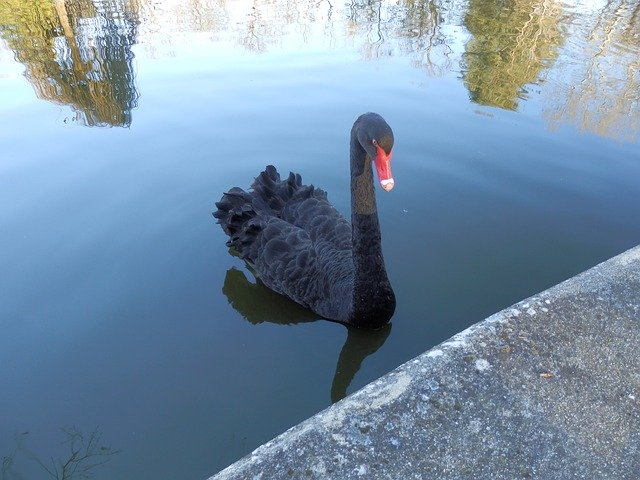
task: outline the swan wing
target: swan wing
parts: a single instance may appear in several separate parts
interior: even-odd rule
[[[269,165],[256,179],[252,185],[254,200],[254,208],[262,214],[279,218],[306,231],[313,241],[324,241],[329,242],[338,250],[351,249],[351,227],[349,223],[328,200],[326,192],[311,185],[303,185],[301,175],[291,172],[286,180],[281,180],[280,176],[275,167]]]
[[[351,227],[344,217],[329,203],[325,192],[312,186],[302,185],[300,176],[292,173],[287,180],[282,180],[274,167],[268,167],[256,179],[249,193],[236,187],[224,194],[214,215],[229,238],[227,245],[233,248],[251,265],[266,286],[327,318],[338,320],[343,320],[351,306],[351,295],[353,280],[353,267],[351,247]]]
[[[269,217],[264,224],[264,228],[257,237],[251,248],[248,256],[252,258],[253,267],[265,285],[328,319],[343,320],[351,306],[351,296],[353,277],[353,264],[351,258],[351,250],[336,250],[331,241],[323,238],[314,240],[306,230],[276,217]]]

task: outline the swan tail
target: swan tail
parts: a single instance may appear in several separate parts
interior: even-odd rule
[[[258,215],[253,205],[253,199],[252,195],[237,187],[233,187],[229,192],[223,194],[222,199],[216,203],[217,210],[212,215],[217,219],[223,230],[229,236],[229,240],[225,244],[229,247],[233,247],[240,254],[241,258],[245,258],[250,246],[255,240],[260,231],[264,228],[264,224]]]

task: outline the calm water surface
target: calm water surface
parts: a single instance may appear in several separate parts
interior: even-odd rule
[[[279,433],[473,323],[640,242],[640,10],[634,0],[563,2],[558,0],[335,2],[115,0],[4,0],[0,6],[0,448],[2,479],[82,478],[112,479],[205,478]],[[210,216],[215,201],[232,185],[247,186],[267,162],[302,174],[306,181],[324,187],[340,212],[349,213],[348,134],[353,120],[365,110],[381,112],[395,129],[394,192],[378,195],[386,263],[399,305],[390,327],[378,332],[351,331],[340,325],[320,320],[259,285],[239,260],[228,253],[223,233]]]

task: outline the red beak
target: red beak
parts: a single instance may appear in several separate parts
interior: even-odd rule
[[[394,182],[391,171],[390,164],[392,156],[392,152],[387,153],[378,145],[376,145],[376,157],[374,162],[379,180],[382,187],[385,191],[390,191],[394,186]]]

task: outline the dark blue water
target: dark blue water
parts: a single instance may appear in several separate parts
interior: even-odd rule
[[[354,4],[196,3],[11,0],[0,9],[0,451],[3,479],[79,478],[79,472],[96,479],[206,478],[277,434],[457,332],[495,312],[640,243],[640,98],[638,12],[631,1],[570,3],[530,1],[500,7],[487,0]],[[385,261],[399,303],[391,325],[380,332],[359,332],[322,320],[258,285],[242,263],[226,251],[224,235],[211,216],[215,201],[231,186],[247,187],[267,162],[302,174],[304,180],[324,188],[340,212],[349,214],[348,136],[352,121],[365,110],[382,113],[395,131],[393,192],[377,191]],[[76,450],[90,457],[73,463],[76,474],[62,468]]]

